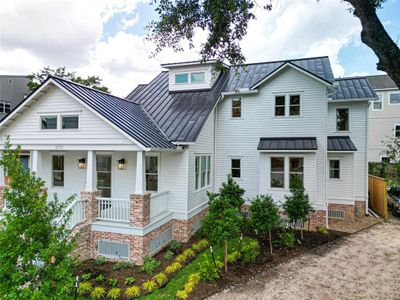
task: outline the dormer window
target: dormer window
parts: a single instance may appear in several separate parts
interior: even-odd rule
[[[191,83],[204,83],[205,81],[205,72],[194,72],[196,73],[191,73]]]
[[[175,74],[175,84],[191,84],[204,83],[205,81],[205,72],[201,71],[203,72],[195,72],[179,73]]]
[[[179,74],[175,74],[175,83],[178,84],[184,84],[189,82],[189,73],[181,73]]]

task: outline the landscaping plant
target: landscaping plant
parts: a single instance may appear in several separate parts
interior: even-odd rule
[[[174,256],[175,255],[174,252],[170,251],[172,250],[167,250],[164,255],[163,258],[167,260],[171,260]]]
[[[130,299],[131,298],[138,297],[140,294],[140,287],[136,286],[131,286],[133,287],[129,287],[125,290],[125,294],[124,292],[126,298]]]
[[[118,285],[118,279],[114,278],[110,278],[108,281],[108,284],[113,287],[116,287],[114,286]]]
[[[257,257],[260,253],[260,248],[258,240],[252,239],[248,239],[250,240],[245,240],[243,243],[242,249],[240,250],[241,256],[241,258],[245,264],[246,263],[255,262]]]
[[[285,201],[282,206],[290,221],[293,225],[297,220],[301,220],[303,223],[307,221],[309,214],[315,211],[309,199],[309,197],[306,193],[304,188],[303,183],[297,175],[291,178],[290,190],[291,194],[285,196]],[[301,226],[301,239],[303,239],[303,226]]]
[[[280,221],[279,211],[279,207],[275,203],[270,195],[262,195],[255,198],[252,202],[250,208],[251,215],[250,222],[254,229],[256,229],[259,233],[264,234],[268,233],[269,237],[270,250],[271,254],[273,253],[272,240],[272,236],[271,232],[279,227]]]
[[[168,277],[164,273],[160,273],[156,275],[153,278],[154,282],[155,280],[159,286],[161,286],[168,281]]]
[[[113,266],[113,270],[121,270],[131,268],[135,267],[134,266],[134,264],[130,262],[126,261],[120,261],[116,262]]]
[[[154,281],[150,280],[147,281],[142,284],[143,291],[144,290],[149,293],[155,290],[156,288],[157,290],[157,285]]]
[[[106,293],[105,289],[102,287],[95,287],[92,291],[90,295],[92,297],[90,298],[99,299],[103,299],[105,297]]]
[[[206,259],[201,263],[199,264],[198,269],[202,280],[206,281],[207,282],[212,283],[219,279],[220,278],[221,268],[223,267],[223,263],[217,260],[215,262],[215,266],[213,262],[208,259]]]
[[[135,282],[135,278],[133,277],[129,277],[125,278],[125,282],[124,280],[125,285],[130,285],[134,283]]]
[[[95,278],[96,282],[97,282],[101,283],[105,281],[105,277],[101,274],[100,274]]]
[[[180,270],[183,266],[178,262],[173,262],[172,264],[166,267],[165,271],[167,274],[171,274],[176,272]]]
[[[78,294],[82,296],[86,295],[90,295],[93,289],[92,284],[89,282],[80,282],[78,286]]]
[[[114,300],[120,299],[122,292],[120,288],[113,288],[108,291],[107,296],[109,299]]]
[[[106,262],[106,258],[101,256],[98,256],[95,260],[95,264],[98,266],[104,265]]]
[[[293,232],[291,230],[280,233],[279,234],[279,239],[277,242],[278,245],[282,247],[289,248],[293,248],[295,243],[296,239]]]
[[[155,270],[159,267],[160,263],[160,261],[156,260],[156,259],[149,256],[145,256],[144,259],[143,266],[141,267],[141,271],[149,275],[153,274]]]
[[[72,290],[74,281],[73,273],[76,263],[75,259],[70,255],[74,247],[74,240],[69,236],[70,230],[66,227],[70,213],[64,214],[64,210],[74,198],[70,197],[67,201],[60,202],[55,194],[53,199],[49,199],[45,187],[45,182],[34,173],[25,171],[20,159],[20,146],[12,150],[9,137],[7,137],[3,154],[0,163],[9,178],[9,189],[2,190],[3,196],[7,203],[7,209],[0,211],[0,299],[16,299],[20,300],[29,299],[63,299],[67,293]]]
[[[171,240],[169,247],[169,251],[170,250],[176,254],[181,250],[182,246],[183,245],[179,242],[175,240]]]
[[[317,232],[321,234],[326,235],[328,234],[328,231],[326,227],[322,226],[317,228]]]
[[[85,273],[87,274],[82,274],[81,278],[83,281],[87,281],[90,280],[91,276],[91,274],[89,273]]]

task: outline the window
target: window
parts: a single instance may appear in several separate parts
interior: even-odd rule
[[[400,93],[398,92],[394,93],[390,93],[389,96],[389,103],[392,104],[400,104]]]
[[[110,198],[111,196],[112,171],[112,157],[109,155],[97,155],[96,158],[97,181],[97,189],[102,192],[102,197]]]
[[[271,157],[271,187],[278,188],[284,188],[284,180],[285,174],[284,175],[285,166],[284,168],[285,161],[284,157]]]
[[[79,117],[77,116],[63,116],[61,117],[62,129],[78,129],[79,125]]]
[[[41,119],[41,129],[47,130],[48,129],[57,129],[57,116],[42,116]]]
[[[204,83],[205,81],[205,72],[198,72],[194,73],[191,73],[191,83]]]
[[[290,187],[292,183],[292,179],[295,177],[299,178],[302,183],[304,182],[304,159],[302,158],[289,157],[289,167],[290,165],[289,171],[289,175],[290,185]]]
[[[289,115],[292,116],[299,116],[300,114],[300,95],[290,95],[289,111]]]
[[[196,156],[195,161],[195,190],[197,190],[201,188],[203,188],[210,185],[210,181],[211,165],[211,157],[209,156]]]
[[[241,99],[233,99],[232,102],[232,118],[241,118]]]
[[[337,131],[348,131],[349,129],[349,109],[347,108],[338,108],[336,111],[336,125]]]
[[[372,108],[373,111],[378,111],[383,110],[383,94],[376,94],[378,95],[378,99],[373,101]]]
[[[156,156],[146,156],[145,159],[145,173],[146,187],[146,191],[158,191],[158,157]]]
[[[241,159],[231,159],[231,173],[233,178],[241,178]]]
[[[340,179],[340,160],[329,160],[329,178],[332,179]]]
[[[181,84],[188,83],[189,78],[188,73],[183,73],[179,74],[175,74],[175,83],[177,84]]]
[[[0,104],[0,113],[6,114],[10,112],[11,110],[11,104],[9,102],[1,101]]]
[[[275,99],[275,116],[285,116],[285,96],[276,96]]]
[[[53,187],[63,187],[64,185],[64,156],[62,155],[53,155],[52,158],[52,183]]]
[[[382,156],[381,159],[381,163],[390,163],[390,159],[388,157],[384,156]]]
[[[396,137],[400,137],[400,126],[399,124],[395,124],[394,127],[394,136]]]

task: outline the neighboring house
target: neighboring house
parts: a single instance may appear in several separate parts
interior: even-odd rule
[[[26,76],[12,75],[0,75],[0,120],[6,115],[20,103],[30,92],[30,91],[27,85],[29,81]]]
[[[316,211],[311,225],[328,226],[328,217],[350,219],[364,215],[367,209],[367,137],[368,103],[377,97],[365,78],[334,79],[328,57],[311,58],[251,64],[237,68],[226,66],[226,72],[216,72],[215,61],[177,63],[161,65],[165,69],[148,84],[139,86],[123,99],[55,77],[49,78],[0,124],[1,142],[9,134],[13,143],[30,152],[30,168],[46,181],[49,194],[57,193],[62,200],[73,194],[79,195],[71,206],[74,213],[70,224],[81,232],[78,252],[85,258],[100,255],[117,258],[130,258],[141,264],[144,255],[156,253],[173,238],[185,242],[200,226],[202,217],[206,214],[208,203],[207,191],[217,191],[229,172],[246,191],[246,198],[268,193],[279,203],[288,192],[291,178],[296,175],[302,180]]]
[[[383,142],[388,140],[390,138],[395,136],[400,137],[400,91],[392,79],[387,75],[377,75],[373,76],[367,76],[368,81],[375,91],[378,97],[379,98],[371,103],[369,113],[369,125],[368,148],[368,161],[373,162],[381,162],[387,158],[383,155],[384,147]]]

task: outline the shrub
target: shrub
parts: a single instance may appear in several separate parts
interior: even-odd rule
[[[176,261],[180,263],[182,263],[186,261],[186,256],[182,254],[181,254],[177,256],[175,260]]]
[[[108,284],[113,287],[116,287],[114,286],[118,285],[118,280],[119,279],[111,278],[108,280]]]
[[[98,256],[95,260],[95,265],[100,266],[105,264],[106,262],[106,258],[101,256]]]
[[[200,251],[204,250],[209,246],[209,242],[205,239],[201,239],[203,240],[200,240],[197,244],[200,249]]]
[[[244,263],[256,262],[255,261],[256,259],[260,253],[260,249],[259,242],[256,240],[252,239],[244,243],[243,247],[241,250],[242,259]]]
[[[272,255],[272,237],[271,232],[279,227],[280,222],[279,209],[275,203],[270,195],[263,195],[257,197],[252,201],[250,209],[251,215],[250,219],[250,223],[259,233],[264,234],[269,234],[270,251]]]
[[[128,287],[125,291],[125,297],[129,299],[130,298],[138,297],[140,294],[140,288],[137,286],[131,286],[133,287]]]
[[[184,286],[184,290],[188,292],[189,293],[191,293],[194,289],[196,285],[194,282],[187,281],[185,285]]]
[[[121,270],[130,268],[134,267],[134,264],[130,262],[126,261],[120,261],[116,262],[113,266],[113,270]]]
[[[160,273],[156,275],[152,278],[156,281],[159,286],[161,286],[168,281],[168,277],[164,273]]]
[[[233,251],[233,252],[229,254],[227,259],[229,264],[230,262],[231,264],[235,262],[235,261],[240,259],[242,254],[237,251]]]
[[[149,256],[145,256],[143,266],[141,267],[141,271],[144,272],[149,275],[153,274],[155,270],[159,267],[160,263],[159,261]]]
[[[293,248],[296,240],[294,233],[290,231],[287,231],[279,234],[279,239],[278,243],[281,247],[292,248]]]
[[[113,288],[109,290],[107,294],[107,297],[111,299],[112,300],[116,300],[120,298],[122,292],[120,288]]]
[[[97,276],[95,280],[100,283],[104,282],[105,278],[102,274],[101,274]]]
[[[78,294],[82,296],[90,294],[93,288],[91,283],[89,282],[80,282],[78,286]]]
[[[211,262],[208,260],[204,260],[203,262],[199,264],[199,267],[198,267],[201,278],[205,281],[212,283],[219,279],[220,277],[220,268],[224,265],[220,261],[216,261],[216,267],[213,262]]]
[[[125,279],[125,283],[124,281],[125,285],[130,285],[134,283],[135,282],[135,278],[133,277],[128,277],[126,278]]]
[[[90,298],[99,299],[103,299],[105,297],[106,293],[105,289],[102,287],[95,287],[92,291],[90,295],[92,297]]]
[[[174,254],[175,256],[174,252],[170,251],[172,250],[167,250],[164,255],[163,257],[165,258],[163,259],[170,260],[174,257]]]
[[[181,250],[182,246],[183,245],[179,242],[175,240],[171,240],[169,247],[169,251],[170,250],[176,254]]]
[[[201,274],[199,272],[195,272],[197,273],[190,274],[188,278],[188,282],[195,282],[193,283],[198,284],[200,282],[201,278]]]
[[[193,258],[196,256],[195,251],[194,253],[193,249],[187,248],[189,249],[184,250],[182,254],[185,256],[186,260]]]
[[[91,276],[91,274],[89,273],[85,273],[87,274],[82,274],[81,277],[83,281],[87,281],[90,280]]]
[[[178,299],[184,300],[188,299],[188,295],[189,293],[185,290],[179,290],[178,292],[177,290],[176,297]]]
[[[147,281],[142,284],[142,288],[149,293],[155,290],[156,288],[157,290],[157,285],[154,281],[150,280]]]
[[[182,268],[182,266],[179,262],[175,262],[170,265],[166,267],[165,272],[168,274],[174,273],[178,271]]]
[[[328,234],[328,231],[326,227],[320,226],[322,227],[318,227],[317,230],[317,232],[321,234],[326,235]]]
[[[308,194],[306,194],[302,183],[298,176],[294,176],[291,181],[290,190],[291,194],[290,196],[286,195],[285,198],[285,203],[283,204],[283,208],[289,219],[293,225],[297,220],[301,220],[302,222],[306,222],[309,214],[315,211],[311,204]],[[303,240],[303,228],[301,228],[301,237]]]

